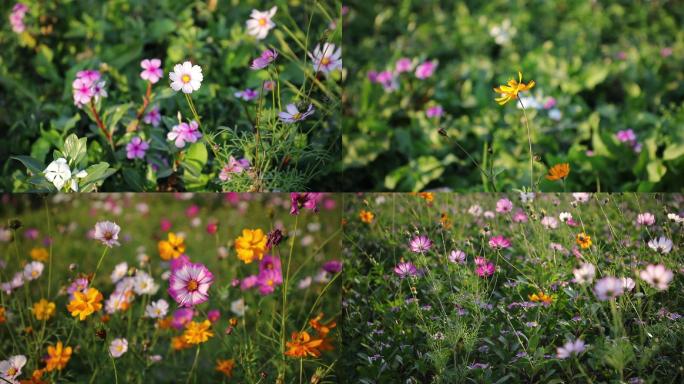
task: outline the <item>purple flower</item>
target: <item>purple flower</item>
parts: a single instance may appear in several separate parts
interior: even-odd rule
[[[415,266],[410,262],[401,262],[394,268],[394,272],[401,278],[411,277],[415,276],[419,273],[418,272]]]
[[[186,264],[190,263],[190,259],[187,255],[183,254],[180,255],[180,256],[176,258],[169,261],[169,267],[171,271],[174,271],[180,268]]]
[[[161,68],[161,60],[154,58],[156,59],[146,59],[142,60],[140,64],[143,69],[140,75],[141,78],[148,81],[153,84],[159,81],[163,75],[163,72]]]
[[[159,107],[155,105],[155,106],[150,109],[148,113],[144,116],[143,120],[146,124],[150,124],[156,128],[159,124],[161,120],[161,116],[160,114]]]
[[[383,86],[385,92],[391,92],[399,88],[399,84],[396,78],[396,75],[390,71],[384,71],[377,74],[375,81]]]
[[[510,240],[509,240],[503,236],[495,236],[490,238],[489,242],[489,246],[494,249],[504,249],[508,248],[512,245],[511,244]]]
[[[137,159],[135,158],[143,159],[145,155],[146,150],[149,148],[149,144],[141,139],[142,138],[135,136],[137,137],[132,138],[130,142],[126,145],[127,157],[129,159]]]
[[[207,317],[210,322],[214,323],[218,321],[220,317],[220,311],[217,309],[213,309],[207,312]]]
[[[495,265],[491,262],[486,259],[481,257],[475,258],[476,270],[477,275],[481,277],[488,277],[492,275],[495,271]]]
[[[323,195],[322,193],[314,193],[310,192],[300,193],[294,192],[290,194],[291,205],[290,214],[293,215],[299,215],[299,209],[304,208],[308,209],[314,212],[318,212],[318,208],[317,203],[322,199]]]
[[[567,341],[563,346],[557,348],[557,355],[559,359],[566,359],[573,355],[578,355],[586,350],[584,341],[580,339],[576,339],[575,341]]]
[[[248,88],[243,91],[239,91],[234,93],[234,96],[245,101],[250,101],[255,99],[258,97],[259,93],[257,90],[253,90],[249,88]]]
[[[331,260],[323,264],[323,269],[327,272],[333,274],[339,273],[342,269],[342,262],[338,260]]]
[[[258,276],[256,275],[250,275],[242,280],[240,284],[240,289],[243,290],[247,290],[257,285],[258,280]]]
[[[167,139],[174,141],[177,148],[183,148],[187,142],[193,143],[203,136],[202,135],[199,130],[199,126],[197,122],[193,120],[189,124],[184,122],[172,127],[172,131],[167,134]]]
[[[293,123],[301,121],[312,115],[315,111],[312,104],[309,105],[306,111],[300,112],[295,104],[288,104],[286,107],[286,111],[281,111],[278,115],[281,121],[285,123]]]
[[[457,263],[461,264],[465,262],[466,256],[465,252],[464,252],[460,250],[452,250],[449,255],[448,257],[449,261],[453,263]]]
[[[272,50],[268,49],[263,51],[261,55],[257,58],[253,60],[250,68],[253,70],[258,70],[262,69],[266,67],[275,60],[278,56],[278,52],[274,49]]]
[[[395,67],[396,73],[410,72],[411,71],[413,66],[412,61],[411,59],[407,58],[403,57],[405,58],[401,58],[396,62]]]
[[[267,269],[261,270],[257,276],[256,284],[261,295],[267,295],[273,293],[276,287],[282,284],[282,273],[280,268],[276,269]]]
[[[423,235],[413,237],[410,241],[409,246],[411,251],[415,253],[423,253],[427,252],[431,248],[432,244],[431,240],[427,236]]]
[[[429,61],[429,60],[422,63],[417,67],[415,71],[415,75],[417,78],[422,80],[432,76],[438,64],[435,60]]]
[[[179,330],[184,328],[186,324],[192,321],[194,314],[194,310],[191,308],[178,308],[173,314],[171,323],[172,327]]]
[[[191,307],[204,302],[208,300],[208,291],[214,280],[213,274],[201,263],[188,263],[175,270],[173,270],[169,279],[169,287],[168,292],[171,297],[181,306]]]
[[[436,105],[428,108],[425,113],[427,118],[432,118],[441,117],[443,114],[443,109],[441,105]]]
[[[232,174],[239,174],[246,170],[250,169],[250,164],[248,160],[244,158],[237,160],[231,155],[228,162],[222,169],[219,175],[219,179],[222,181],[227,181],[231,179]]]

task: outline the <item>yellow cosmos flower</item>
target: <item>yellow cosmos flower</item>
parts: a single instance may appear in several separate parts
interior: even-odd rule
[[[48,350],[48,357],[46,360],[47,365],[45,369],[49,372],[55,370],[61,370],[66,367],[67,364],[70,359],[72,353],[72,349],[70,346],[64,347],[61,341],[58,341],[56,346],[49,346],[47,352]]]
[[[44,262],[48,261],[49,255],[49,253],[47,249],[43,247],[37,247],[30,250],[30,257],[34,260]]]
[[[508,85],[501,85],[500,87],[494,88],[494,92],[501,94],[501,96],[495,99],[499,105],[504,105],[510,100],[518,98],[518,93],[520,92],[529,90],[534,87],[535,83],[533,80],[526,84],[522,82],[522,74],[519,70],[519,80],[517,81],[514,79],[509,80]]]
[[[82,321],[95,312],[99,311],[102,307],[101,301],[104,299],[102,295],[96,288],[90,288],[84,293],[78,291],[74,292],[74,299],[68,304],[67,308],[74,317],[78,316],[80,321]]]
[[[168,240],[163,240],[158,243],[158,249],[160,256],[163,260],[169,260],[177,258],[184,253],[186,249],[186,245],[184,243],[184,238],[173,233],[168,233]]]
[[[50,319],[55,313],[56,306],[54,302],[49,302],[45,299],[41,299],[41,300],[33,304],[32,311],[36,319],[41,321]]]
[[[205,320],[200,323],[193,321],[187,324],[186,329],[183,335],[183,339],[186,343],[191,344],[197,344],[205,342],[210,338],[214,336],[214,333],[210,330],[211,324],[209,320]]]
[[[359,217],[362,222],[369,224],[373,221],[374,217],[374,215],[372,212],[365,210],[361,209],[359,213]]]
[[[583,232],[579,234],[577,234],[576,239],[577,244],[583,249],[587,249],[588,248],[592,245],[592,241],[590,236]]]
[[[267,242],[267,237],[261,229],[252,230],[248,229],[244,229],[242,232],[242,236],[238,237],[235,241],[235,248],[239,259],[248,264],[255,260],[260,260],[263,258]]]

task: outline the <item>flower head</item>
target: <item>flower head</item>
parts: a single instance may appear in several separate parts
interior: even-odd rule
[[[30,253],[30,257],[34,260],[44,262],[48,261],[49,257],[49,253],[47,249],[43,247],[36,247],[31,249]]]
[[[511,244],[510,240],[509,240],[503,236],[500,235],[498,236],[491,237],[488,243],[491,248],[496,249],[504,249],[508,248],[512,245]]]
[[[306,330],[301,332],[293,332],[291,336],[292,341],[286,343],[286,345],[289,349],[285,353],[286,356],[297,358],[312,357],[319,357],[321,354],[320,347],[323,342],[323,339],[314,339]]]
[[[551,181],[555,181],[560,180],[567,178],[570,172],[570,167],[568,163],[560,163],[553,166],[548,170],[548,174],[546,175],[546,179]]]
[[[72,352],[72,347],[68,346],[64,347],[61,341],[58,341],[56,346],[48,346],[47,353],[48,351],[48,356],[46,360],[46,367],[45,369],[49,372],[55,370],[61,370],[65,368],[70,359]]]
[[[175,234],[170,232],[167,236],[167,240],[163,240],[159,241],[158,245],[158,249],[160,256],[163,260],[170,260],[175,259],[182,255],[186,251],[186,246],[184,242],[184,237]]]
[[[168,292],[173,299],[181,306],[190,307],[200,304],[208,300],[208,291],[214,280],[213,274],[201,263],[188,263],[175,270],[173,270],[169,279],[169,287]]]
[[[132,138],[130,142],[126,145],[127,157],[129,159],[143,159],[148,148],[149,148],[149,144],[141,139],[141,138],[136,136]]]
[[[84,292],[80,292],[78,291],[74,292],[74,297],[70,302],[67,307],[73,317],[78,316],[80,321],[82,321],[95,312],[99,311],[102,307],[101,301],[104,299],[102,295],[96,288],[89,288]]]
[[[42,274],[44,268],[44,264],[42,262],[34,261],[29,263],[24,267],[23,274],[24,278],[28,281],[35,280],[39,278]]]
[[[253,70],[257,70],[262,69],[266,67],[274,61],[275,61],[278,56],[277,50],[273,49],[268,49],[263,51],[261,55],[257,58],[253,60],[250,68]]]
[[[263,231],[260,229],[250,230],[252,229],[244,229],[241,236],[235,240],[235,248],[239,259],[248,264],[255,260],[261,260],[263,257],[266,250],[267,238]]]
[[[374,215],[372,212],[365,210],[361,209],[359,213],[359,219],[363,222],[367,224],[371,224],[374,219]]]
[[[312,115],[315,111],[312,104],[309,105],[306,111],[300,112],[295,104],[290,103],[286,107],[286,111],[282,111],[278,113],[280,120],[285,123],[294,123],[305,120],[308,117]]]
[[[501,85],[500,87],[494,88],[495,92],[501,94],[501,96],[495,99],[499,105],[505,105],[508,101],[519,98],[518,97],[519,92],[527,91],[534,87],[535,83],[533,80],[526,84],[522,82],[522,74],[519,70],[519,80],[512,79],[505,85]]]
[[[417,275],[418,271],[414,265],[410,262],[400,262],[394,269],[394,271],[400,278],[413,277]]]
[[[301,193],[294,192],[290,194],[290,200],[291,204],[290,213],[292,215],[298,215],[300,209],[304,208],[312,211],[313,212],[318,212],[318,204],[322,198],[324,194],[320,193],[307,192]]]
[[[222,169],[219,175],[219,179],[222,181],[226,181],[230,180],[233,174],[239,174],[244,171],[249,170],[250,166],[250,161],[244,158],[237,160],[231,155],[228,162]]]
[[[530,295],[528,295],[529,300],[532,302],[538,302],[542,303],[547,306],[553,303],[553,297],[541,291],[537,292],[539,293],[534,293]]]
[[[662,291],[667,289],[669,284],[673,278],[673,272],[669,270],[662,264],[656,265],[648,265],[645,270],[644,270],[639,273],[639,277],[657,290]]]
[[[602,301],[610,300],[622,295],[624,293],[624,289],[623,284],[621,279],[614,277],[606,277],[601,279],[595,284],[594,288],[594,292],[598,299]]]
[[[234,96],[245,101],[251,101],[256,99],[259,95],[259,91],[249,88],[243,89],[245,90],[234,92]]]
[[[118,338],[111,341],[109,348],[109,352],[113,358],[118,358],[127,352],[128,348],[128,341],[124,338]]]
[[[428,60],[416,66],[415,74],[416,78],[423,80],[432,76],[438,65],[437,60]]]
[[[269,31],[277,25],[272,20],[277,10],[277,6],[273,6],[270,10],[266,11],[252,10],[250,18],[246,23],[247,27],[247,33],[259,40],[264,39],[268,35]]]
[[[159,300],[152,302],[146,307],[145,312],[145,316],[151,318],[164,318],[168,312],[169,305],[167,301],[163,299],[159,299]]]
[[[235,367],[235,363],[234,359],[226,359],[224,360],[217,360],[215,370],[222,373],[227,377],[231,378],[232,376],[232,371]]]
[[[664,236],[660,236],[659,238],[650,240],[648,243],[649,248],[657,252],[662,254],[666,254],[670,252],[673,247],[673,241]]]
[[[583,263],[580,267],[573,270],[574,281],[579,284],[586,284],[592,282],[596,274],[596,269],[594,265],[589,263]]]
[[[143,119],[143,120],[146,124],[150,124],[155,127],[157,127],[161,121],[161,116],[160,112],[159,107],[155,105],[146,113]]]
[[[52,184],[59,190],[70,180],[72,176],[70,168],[65,158],[58,158],[50,163],[44,171],[45,177]]]
[[[194,120],[189,123],[182,122],[177,125],[173,126],[171,131],[167,135],[167,139],[173,141],[177,148],[183,148],[187,142],[194,143],[198,141],[202,136],[202,134],[199,130],[199,124]]]
[[[436,105],[429,107],[425,112],[427,118],[435,118],[440,117],[442,116],[444,111],[442,106],[440,105]]]
[[[562,359],[566,359],[573,355],[578,355],[586,349],[584,341],[580,339],[576,339],[575,341],[568,341],[561,347],[557,347],[557,354],[558,358]]]
[[[104,221],[96,223],[94,235],[94,239],[101,241],[105,245],[111,248],[111,247],[120,245],[118,241],[118,235],[120,231],[120,227],[116,224],[112,222],[108,221]]]
[[[648,212],[640,214],[637,215],[637,217],[636,224],[640,226],[650,226],[654,225],[656,220],[654,215]]]
[[[409,243],[409,247],[412,252],[417,253],[424,253],[430,250],[432,246],[432,242],[427,236],[423,235],[419,235],[412,238]]]
[[[23,367],[26,363],[27,359],[24,355],[16,355],[12,356],[6,360],[0,361],[0,378],[4,382],[15,383],[14,379],[21,375],[21,371]]]
[[[512,211],[513,207],[513,203],[507,198],[503,198],[496,202],[496,212],[501,213],[507,213]]]
[[[320,45],[317,45],[312,53],[309,53],[309,56],[312,60],[313,71],[322,72],[326,75],[337,69],[342,69],[341,46],[336,48],[335,44],[328,43],[324,43],[322,49]]]
[[[191,344],[198,344],[206,342],[210,338],[214,336],[214,333],[210,330],[211,326],[211,322],[209,320],[205,320],[201,323],[192,321],[186,325],[186,329],[183,334],[183,338],[186,343]]]
[[[148,81],[153,84],[159,81],[163,75],[163,72],[161,68],[161,60],[154,58],[156,59],[146,59],[142,60],[140,64],[143,69],[140,75],[141,78]]]
[[[190,61],[185,61],[184,63],[175,65],[173,72],[169,72],[169,78],[171,81],[170,87],[175,91],[182,91],[184,93],[189,94],[199,89],[203,80],[202,68],[198,65],[192,65]]]
[[[576,235],[576,243],[581,247],[579,248],[586,249],[590,247],[591,247],[592,243],[591,237],[585,233],[583,232]]]
[[[33,304],[33,306],[31,310],[36,319],[40,321],[45,320],[49,320],[55,313],[56,306],[54,302],[49,302],[45,299],[41,299],[41,300]]]

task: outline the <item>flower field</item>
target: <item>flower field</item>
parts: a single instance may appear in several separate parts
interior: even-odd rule
[[[335,366],[339,355],[339,338],[336,326],[340,312],[340,273],[341,211],[337,196],[318,194],[185,194],[138,194],[58,195],[45,198],[37,195],[2,195],[0,235],[0,379],[3,383],[207,383],[234,382],[325,383],[336,382]]]
[[[343,106],[343,168],[349,182],[342,190],[383,191],[416,191],[446,188],[456,191],[494,192],[526,189],[536,191],[599,191],[682,192],[684,161],[684,76],[684,32],[678,27],[684,23],[684,12],[679,1],[650,1],[472,1],[405,0],[399,1],[351,1],[344,4],[344,44],[355,48],[346,52],[345,64],[348,71]]]
[[[0,143],[0,190],[17,192],[36,191],[106,191],[323,191],[332,189],[329,176],[337,171],[340,150],[341,32],[339,25],[340,1],[257,1],[179,0],[49,1],[25,0],[0,4],[0,13],[6,22],[0,30],[0,88],[4,97],[0,101],[2,136]]]
[[[362,194],[349,199],[345,205],[345,231],[343,245],[345,272],[340,368],[347,372],[347,382],[360,383],[639,383],[682,382],[684,378],[684,296],[684,260],[682,252],[684,237],[684,196],[652,194],[474,194]]]

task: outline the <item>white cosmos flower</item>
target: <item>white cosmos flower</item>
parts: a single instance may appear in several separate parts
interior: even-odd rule
[[[174,71],[169,73],[169,78],[171,81],[170,87],[175,91],[182,91],[184,93],[189,94],[199,89],[203,80],[202,68],[198,65],[192,65],[190,61],[186,61],[182,64],[176,64],[174,67]]]
[[[158,301],[150,303],[146,308],[145,315],[150,318],[163,318],[167,314],[169,306],[168,302],[163,299],[158,300]]]
[[[34,261],[27,264],[24,268],[23,274],[26,280],[35,280],[41,276],[44,268],[44,264],[42,262]]]
[[[55,186],[59,190],[71,179],[72,175],[70,168],[65,158],[59,158],[55,160],[48,165],[44,172],[45,178]]]
[[[127,352],[128,348],[128,343],[126,339],[124,338],[117,338],[112,341],[109,348],[110,353],[112,357],[117,358],[121,357],[123,354]]]
[[[114,270],[110,276],[112,281],[112,283],[116,283],[123,278],[126,274],[128,270],[128,265],[125,261],[116,265]]]
[[[250,19],[246,22],[248,34],[260,40],[266,37],[271,29],[272,29],[277,25],[272,20],[277,10],[277,6],[273,6],[270,10],[266,11],[252,10],[250,15]]]
[[[138,271],[134,279],[134,291],[139,295],[148,294],[152,294],[156,293],[159,287],[151,276],[144,272]]]
[[[648,243],[649,248],[659,253],[664,254],[670,253],[673,247],[673,241],[664,236],[660,236],[659,238],[650,240]]]
[[[247,308],[245,305],[244,299],[240,299],[233,301],[231,304],[231,310],[236,316],[240,316],[240,317],[244,316],[245,312]]]
[[[341,48],[329,43],[324,43],[322,48],[318,44],[312,53],[308,53],[312,60],[312,64],[315,71],[319,71],[328,74],[332,71],[338,69],[342,69]]]
[[[596,269],[594,265],[589,263],[583,263],[580,267],[573,270],[573,273],[575,278],[575,282],[582,284],[591,283],[596,275]]]
[[[19,376],[20,376],[22,368],[26,364],[27,358],[23,355],[15,355],[17,356],[12,356],[8,359],[0,362],[0,378],[4,379],[12,383],[17,382],[13,380]]]

